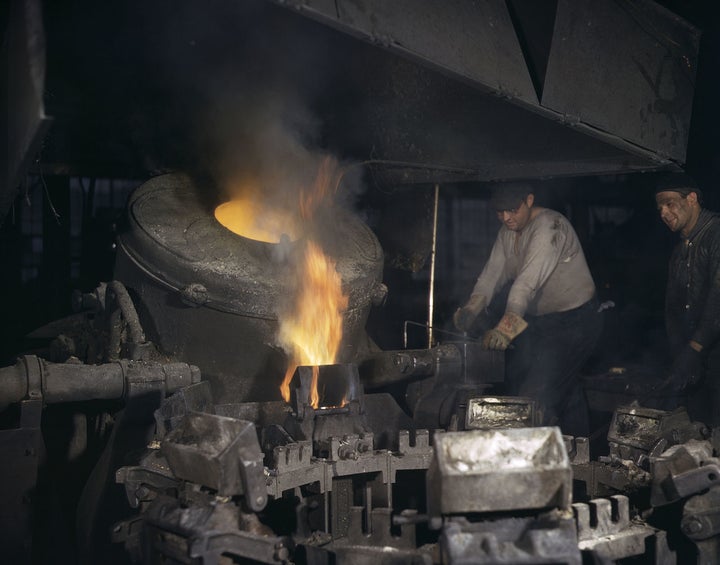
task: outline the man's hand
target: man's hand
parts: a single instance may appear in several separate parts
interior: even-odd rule
[[[498,350],[505,351],[512,341],[510,337],[504,334],[496,328],[489,330],[483,335],[482,343],[483,349]]]
[[[469,309],[465,305],[456,310],[453,316],[453,322],[456,329],[463,332],[467,332],[471,326],[476,317],[476,315]]]
[[[453,321],[456,328],[460,331],[465,332],[469,331],[478,315],[486,306],[484,297],[472,295],[465,305],[457,309],[453,316]]]
[[[514,338],[524,331],[528,325],[526,321],[516,313],[507,311],[496,327],[486,332],[483,337],[482,344],[484,349],[501,350],[506,350]]]
[[[683,348],[676,358],[673,364],[670,375],[665,382],[666,386],[669,386],[677,392],[682,392],[699,384],[704,376],[704,356],[691,343]]]

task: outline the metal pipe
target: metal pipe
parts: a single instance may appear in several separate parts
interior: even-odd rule
[[[372,486],[370,482],[366,482],[364,486],[364,492],[365,520],[365,532],[373,532],[372,515],[373,504],[372,497]]]
[[[363,385],[372,388],[392,384],[410,379],[435,375],[439,360],[446,364],[451,363],[461,363],[461,352],[454,344],[446,344],[430,349],[384,351],[367,358],[363,361],[361,366]]]
[[[29,396],[41,396],[44,404],[93,400],[115,400],[126,399],[136,393],[141,394],[150,390],[161,390],[166,393],[174,392],[183,387],[200,381],[200,373],[198,368],[184,363],[170,363],[166,364],[124,360],[100,365],[88,365],[77,363],[54,363],[29,355],[20,358],[16,364],[10,367],[0,368],[0,411],[10,404],[17,402]]]
[[[114,294],[128,328],[128,335],[130,343],[140,344],[145,342],[146,338],[136,310],[133,302],[125,286],[119,281],[112,280],[108,283],[108,287]]]
[[[330,513],[329,490],[325,490],[323,493],[323,499],[324,521],[324,532],[328,533],[330,532],[329,513]]]
[[[435,271],[437,236],[437,224],[439,201],[439,192],[440,188],[439,184],[435,184],[434,189],[433,227],[432,240],[430,270],[429,299],[428,297],[428,348],[433,347],[433,327],[434,305],[434,293]]]

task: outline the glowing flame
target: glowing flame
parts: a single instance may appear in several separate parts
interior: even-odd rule
[[[280,390],[286,402],[290,400],[289,384],[298,365],[313,366],[311,398],[306,400],[315,408],[319,407],[320,400],[318,391],[319,365],[335,364],[342,337],[342,312],[348,307],[348,297],[342,293],[341,281],[334,262],[325,255],[320,245],[312,240],[310,226],[316,211],[333,197],[339,181],[339,168],[336,160],[329,156],[320,162],[314,181],[299,189],[300,198],[291,204],[276,190],[266,189],[251,176],[240,175],[227,183],[226,192],[234,195],[233,199],[218,206],[215,210],[215,218],[229,230],[241,236],[269,243],[280,243],[284,234],[292,241],[303,241],[300,236],[308,237],[303,246],[290,308],[280,314],[278,340],[289,354],[289,364]]]
[[[318,244],[309,239],[304,252],[304,258],[298,273],[296,295],[291,312],[280,320],[279,340],[293,351],[280,392],[287,403],[290,399],[289,384],[298,365],[309,365],[313,367],[310,404],[314,408],[318,408],[320,400],[318,390],[319,365],[335,364],[342,337],[342,313],[347,307],[349,298],[342,293],[341,279],[335,268],[334,262],[325,255]],[[338,183],[338,168],[336,160],[328,156],[321,161],[313,185],[301,189],[299,205],[301,218],[309,223],[317,209],[333,195]]]
[[[292,312],[280,321],[279,339],[281,343],[291,345],[293,353],[281,389],[282,396],[288,402],[290,398],[289,384],[298,365],[313,365],[312,395],[309,401],[314,408],[319,407],[319,395],[317,389],[319,370],[318,366],[335,363],[342,338],[342,311],[348,307],[348,297],[342,293],[340,276],[335,269],[335,263],[327,257],[316,243],[309,241],[305,250],[304,257],[298,276],[300,283]]]

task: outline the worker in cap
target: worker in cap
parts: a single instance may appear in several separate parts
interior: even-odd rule
[[[564,433],[574,435],[588,435],[588,413],[578,372],[592,352],[602,330],[602,319],[595,296],[595,284],[588,268],[580,242],[570,222],[558,211],[536,206],[532,186],[525,183],[505,183],[496,186],[492,191],[490,202],[502,224],[487,262],[479,276],[468,301],[454,313],[454,324],[460,331],[474,333],[478,320],[487,316],[488,308],[493,299],[503,295],[502,288],[510,288],[498,323],[484,333],[482,343],[486,349],[506,350],[506,393],[532,397],[539,403],[545,425],[559,425]]]
[[[661,219],[671,231],[679,234],[680,240],[670,255],[665,302],[665,321],[673,362],[666,385],[683,396],[681,403],[686,405],[692,418],[716,427],[720,424],[720,216],[702,207],[703,195],[694,180],[686,173],[667,173],[658,176],[655,185],[655,200]]]

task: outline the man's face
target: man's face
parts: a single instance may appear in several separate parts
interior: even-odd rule
[[[656,204],[662,220],[672,232],[687,232],[694,224],[696,218],[691,201],[694,193],[684,196],[677,192],[671,191],[664,191],[656,194]]]
[[[519,232],[526,226],[530,219],[531,215],[531,209],[533,201],[533,195],[528,195],[524,200],[519,203],[518,207],[506,210],[498,210],[496,211],[498,219],[511,231]]]

